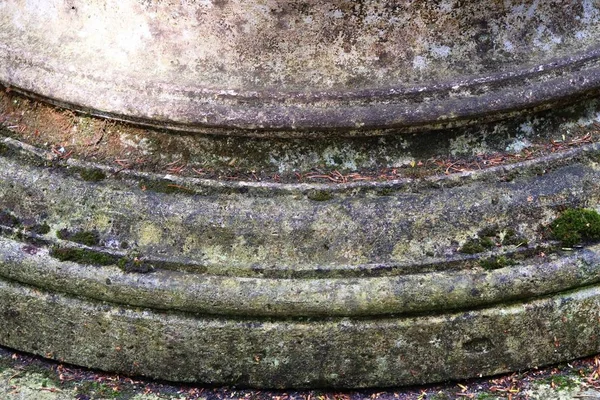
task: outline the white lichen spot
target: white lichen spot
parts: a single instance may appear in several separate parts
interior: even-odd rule
[[[346,149],[335,146],[329,146],[324,150],[322,154],[322,158],[327,166],[339,168],[349,170],[356,170],[357,168],[356,158],[358,154],[355,150],[351,149]]]
[[[460,135],[450,140],[450,144],[449,149],[452,156],[464,155],[485,154],[488,150],[481,141],[474,137],[466,135]]]
[[[512,42],[509,40],[504,40],[503,43],[504,49],[508,52],[512,52],[514,50],[514,46]]]
[[[541,25],[536,28],[536,32],[533,41],[533,45],[547,52],[553,50],[556,46],[558,44],[562,43],[562,37],[555,34],[549,29],[545,26]]]
[[[414,56],[413,62],[412,64],[414,69],[422,70],[426,68],[428,64],[427,59],[421,56],[416,56],[415,58]]]
[[[115,249],[120,249],[121,245],[121,243],[119,240],[112,238],[114,239],[109,239],[104,242],[105,247]]]
[[[339,10],[334,10],[330,15],[334,18],[339,19],[343,17],[344,15],[343,11]]]
[[[519,127],[520,131],[527,136],[531,136],[533,135],[535,131],[532,123],[530,122],[523,122]]]
[[[449,56],[452,49],[448,46],[442,45],[430,45],[429,49],[432,55],[437,58],[445,58]]]
[[[507,146],[505,150],[508,152],[517,153],[519,153],[532,145],[530,141],[524,138],[520,138],[515,140]]]
[[[26,12],[23,13],[26,14],[33,15],[37,18],[42,18],[45,20],[57,20],[59,17],[59,11],[57,6],[57,2],[55,2],[44,0],[25,0],[25,6]]]
[[[395,159],[391,160],[391,162],[390,166],[393,168],[400,168],[408,166],[412,166],[416,165],[416,160],[412,157],[402,157]]]
[[[367,15],[364,20],[365,24],[374,24],[378,22],[380,18],[376,15]]]
[[[154,151],[152,142],[147,138],[141,138],[137,135],[133,136],[123,132],[120,136],[120,140],[123,146],[139,150],[145,155],[151,155]]]
[[[599,16],[599,12],[595,5],[595,1],[591,0],[583,0],[582,3],[583,11],[582,22],[586,24],[597,22]]]
[[[535,17],[537,8],[539,3],[539,0],[535,0],[528,9],[527,12],[526,16],[528,20],[529,20]]]
[[[454,8],[456,1],[454,0],[444,0],[439,4],[439,8],[441,12],[447,13],[451,12]]]

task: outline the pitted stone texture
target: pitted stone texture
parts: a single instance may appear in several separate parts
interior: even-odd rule
[[[209,90],[230,90],[233,97],[238,91],[274,89],[305,92],[328,89],[368,89],[398,85],[417,85],[425,80],[444,81],[459,77],[511,70],[517,65],[543,64],[555,58],[588,50],[599,33],[599,9],[590,1],[461,2],[453,1],[375,1],[358,3],[348,0],[291,2],[274,0],[244,1],[240,0],[188,2],[172,1],[38,1],[8,0],[2,4],[2,42],[6,48],[27,50],[34,59],[51,65],[62,60],[65,72],[94,73],[99,77],[125,83],[130,76],[145,82],[175,84],[180,87],[203,87]]]
[[[469,312],[428,317],[353,320],[349,319],[319,320],[233,320],[119,307],[47,293],[0,281],[0,313],[3,317],[0,333],[2,344],[64,361],[100,369],[171,380],[277,388],[292,387],[356,387],[406,385],[493,374],[555,362],[598,352],[600,329],[594,322],[600,317],[600,295],[596,287],[536,301]]]
[[[267,129],[259,134],[270,136],[290,136],[292,132],[341,128],[348,134],[382,134],[377,128],[419,129],[423,126],[438,127],[464,120],[495,119],[521,109],[537,107],[599,88],[597,39],[599,35],[599,11],[590,1],[528,1],[520,4],[500,1],[438,2],[375,1],[358,3],[350,0],[295,2],[269,0],[181,2],[115,1],[35,1],[11,0],[0,3],[0,82],[81,109],[104,115],[176,129],[205,132],[204,128],[226,128],[234,132],[209,131],[213,133],[256,134],[248,131]],[[312,133],[326,137],[326,131]]]
[[[199,271],[225,275],[243,276],[264,275],[274,277],[332,275],[355,277],[392,268],[392,274],[447,268],[449,261],[461,261],[457,249],[478,232],[496,225],[500,230],[511,228],[528,237],[532,245],[539,241],[539,228],[557,215],[557,208],[598,204],[598,172],[596,165],[598,144],[573,153],[499,169],[416,181],[371,182],[334,186],[315,184],[280,185],[268,183],[230,183],[191,179],[174,180],[150,174],[113,176],[103,181],[91,183],[82,179],[76,169],[59,169],[35,166],[9,157],[0,157],[0,207],[14,212],[22,219],[37,219],[43,214],[54,233],[61,229],[76,231],[98,231],[103,242],[127,242],[144,256],[168,259],[174,263],[195,265]],[[173,189],[173,185],[186,190],[169,194],[160,189]]]

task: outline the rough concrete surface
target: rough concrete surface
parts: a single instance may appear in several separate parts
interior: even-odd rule
[[[357,3],[349,0],[298,2],[268,0],[252,1],[153,2],[133,0],[119,1],[36,1],[12,0],[0,2],[0,82],[75,108],[113,117],[181,130],[207,132],[205,128],[223,128],[222,133],[275,137],[307,135],[322,137],[344,133],[348,135],[380,135],[380,128],[418,129],[447,126],[457,122],[497,119],[523,109],[549,105],[565,98],[584,95],[599,87],[598,52],[597,46],[599,14],[594,1],[457,2],[453,1],[428,2],[376,1]]]
[[[3,85],[0,154],[0,344],[56,360],[118,373],[209,385],[273,388],[360,388],[423,384],[516,371],[597,354],[600,350],[600,169],[599,118],[598,11],[590,1],[556,2],[370,2],[335,1],[291,4],[275,1],[123,2],[10,0],[0,3],[0,80]],[[579,396],[596,389],[600,362],[596,358],[576,368],[578,375],[548,372],[548,379],[524,388],[511,377],[492,378],[487,386],[493,395]],[[22,383],[8,392],[59,395],[76,376],[71,367],[57,365],[38,388],[35,382],[48,371],[27,369],[17,358],[4,361],[7,383]],[[25,92],[87,113],[208,135],[143,130],[85,116],[52,111],[10,93]],[[104,381],[86,379],[84,398],[121,395]],[[540,113],[576,97],[583,99],[565,111]],[[455,397],[487,398],[463,385]],[[180,172],[204,158],[210,174],[191,166],[191,175]],[[114,151],[94,158],[101,142]]]
[[[38,151],[9,138],[3,142],[0,199],[2,203],[2,255],[0,313],[4,316],[0,331],[2,344],[64,361],[112,371],[172,380],[261,387],[366,387],[435,382],[468,376],[489,375],[598,353],[598,305],[596,246],[590,244],[579,250],[556,248],[546,231],[561,209],[584,206],[591,208],[598,203],[596,143],[505,168],[511,179],[501,178],[492,170],[409,182],[368,182],[346,187],[314,185],[257,185],[241,191],[239,185],[190,179],[177,180],[188,190],[165,193],[160,176],[135,172],[89,181],[77,161],[52,163]],[[374,235],[373,248],[365,246],[364,235]],[[293,235],[308,231],[299,242]],[[436,245],[424,251],[428,239]],[[376,193],[383,187],[389,189],[383,196]],[[191,243],[180,238],[201,237]],[[310,194],[318,187],[319,197]]]

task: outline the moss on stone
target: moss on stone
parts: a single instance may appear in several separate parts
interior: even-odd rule
[[[498,396],[488,393],[478,393],[476,399],[479,400],[494,400],[499,398]]]
[[[92,381],[83,381],[76,389],[78,396],[82,396],[86,398],[95,399],[114,399],[121,398],[121,394],[119,391],[115,391],[111,386],[100,382]]]
[[[150,273],[154,271],[154,267],[148,263],[141,260],[136,257],[132,259],[124,257],[118,260],[117,265],[120,269],[127,273]]]
[[[106,175],[103,171],[99,169],[95,169],[91,168],[92,169],[84,168],[80,168],[78,172],[83,180],[90,182],[97,182],[106,179]]]
[[[515,261],[505,256],[499,256],[481,260],[479,261],[479,265],[486,270],[493,270],[516,265]]]
[[[520,235],[513,229],[508,229],[500,232],[502,238],[501,241],[503,245],[527,246],[528,242],[524,237]]]
[[[4,143],[0,142],[0,156],[4,156],[10,153],[10,148]]]
[[[489,226],[484,228],[479,231],[478,234],[479,237],[495,237],[498,233],[500,228],[496,225],[491,225]]]
[[[475,254],[483,252],[486,250],[481,244],[479,240],[480,239],[469,239],[468,241],[464,243],[462,247],[458,251],[465,254]]]
[[[600,240],[600,214],[594,210],[582,209],[571,209],[564,212],[552,222],[550,226],[553,238],[560,241],[563,247],[571,247],[580,243]]]
[[[191,188],[184,186],[178,185],[172,182],[167,181],[151,180],[142,180],[139,184],[140,188],[145,191],[147,190],[160,193],[171,194],[184,194],[191,195],[196,194],[196,191]]]
[[[99,234],[95,231],[83,231],[71,232],[66,229],[62,229],[57,232],[57,237],[60,239],[69,241],[81,244],[88,246],[96,246],[100,243]]]
[[[115,264],[119,261],[118,257],[105,253],[81,249],[53,247],[50,251],[51,256],[61,261],[70,261],[85,264],[102,266]]]
[[[512,245],[518,246],[527,245],[528,241],[524,237],[519,234],[512,228],[500,229],[495,225],[483,229],[479,232],[477,238],[469,239],[459,250],[459,252],[467,254],[475,254],[483,252],[499,246]]]
[[[390,196],[394,194],[394,189],[390,188],[381,188],[375,191],[376,195],[381,196]]]
[[[30,231],[35,234],[39,235],[43,235],[48,234],[51,230],[50,226],[48,224],[44,223],[42,224],[37,224],[32,227],[31,227]]]
[[[571,389],[577,387],[577,383],[572,377],[563,375],[554,375],[547,378],[541,380],[540,383],[546,383],[556,390],[560,390]]]
[[[480,240],[481,245],[486,249],[490,249],[494,247],[496,245],[494,241],[489,237],[484,237],[480,238]]]
[[[475,254],[484,252],[494,247],[494,242],[489,238],[485,237],[483,238],[469,239],[458,251],[465,254]]]
[[[334,197],[333,196],[330,192],[323,190],[312,190],[307,193],[307,197],[311,200],[316,201],[326,201],[330,200]]]

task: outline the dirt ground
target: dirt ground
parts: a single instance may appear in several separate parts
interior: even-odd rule
[[[160,382],[99,372],[54,362],[5,348],[0,347],[0,400],[81,400],[104,399],[135,400],[173,399],[203,399],[210,400],[233,399],[318,400],[398,399],[403,400],[429,400],[474,399],[478,400],[505,399],[559,400],[566,399],[600,399],[600,355],[544,368],[538,368],[506,375],[417,387],[390,388],[370,390],[342,390],[278,391],[246,389],[228,387],[212,387]]]

